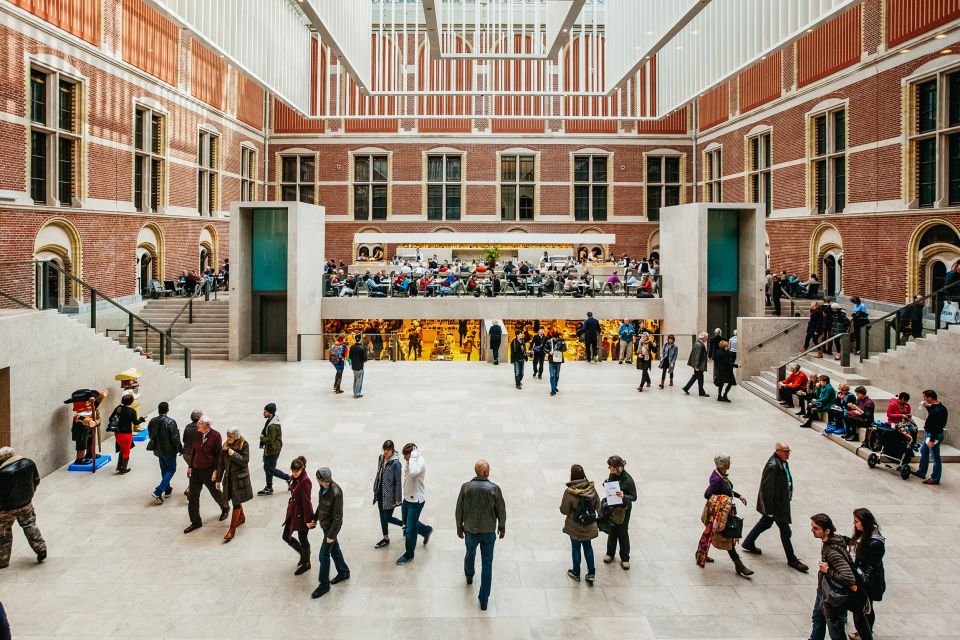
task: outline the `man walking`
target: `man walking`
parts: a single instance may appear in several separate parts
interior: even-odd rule
[[[358,333],[355,337],[355,343],[350,347],[348,356],[353,373],[353,392],[354,398],[363,398],[362,387],[364,375],[364,365],[367,359],[367,351],[362,342],[363,335]]]
[[[6,568],[9,564],[12,548],[12,527],[14,522],[19,523],[32,549],[36,555],[38,563],[42,563],[47,557],[46,544],[36,524],[36,516],[32,502],[40,477],[35,464],[32,460],[18,455],[12,447],[2,447],[0,451],[0,569]]]
[[[847,541],[836,533],[834,524],[828,515],[821,513],[811,516],[811,533],[822,542],[818,579],[817,595],[812,614],[812,628],[809,640],[824,640],[827,631],[831,640],[846,640],[845,627],[847,609],[851,610],[855,627],[861,640],[872,640],[872,631],[864,610],[866,593],[860,593],[854,571],[854,564],[847,547]],[[828,590],[834,592],[841,592],[847,594],[847,601],[844,606],[832,606],[826,602],[825,595]]]
[[[335,370],[335,378],[333,388],[334,393],[343,393],[341,386],[345,363],[345,359],[347,355],[347,347],[345,343],[345,337],[342,335],[338,335],[335,340],[335,344],[331,346],[329,354],[329,359]]]
[[[585,361],[588,362],[599,362],[598,346],[601,328],[598,320],[594,317],[592,312],[587,312],[587,317],[581,329],[581,339],[583,340],[585,349]]]
[[[505,535],[506,510],[504,501],[500,487],[489,480],[490,464],[485,460],[478,460],[475,464],[475,478],[461,486],[456,507],[456,524],[458,537],[465,540],[466,551],[464,563],[464,568],[467,584],[472,584],[475,571],[476,549],[479,544],[481,553],[481,582],[479,597],[481,610],[486,610],[491,589],[494,547],[497,535],[502,539]]]
[[[459,320],[458,324],[459,346],[463,347],[464,341],[468,333],[468,320]]]
[[[501,344],[503,330],[496,319],[488,331],[491,351],[492,351],[493,363],[495,365],[499,365],[499,351]]]
[[[533,377],[542,379],[544,361],[546,356],[547,338],[544,327],[540,327],[537,332],[533,337],[531,341],[533,370]]]
[[[282,447],[282,430],[280,421],[277,415],[277,408],[275,403],[268,403],[264,408],[263,415],[266,421],[260,435],[260,446],[263,450],[263,466],[265,474],[265,487],[257,494],[261,496],[272,495],[273,491],[272,483],[274,476],[289,484],[290,479],[289,475],[277,469],[277,464]]]
[[[315,599],[323,596],[330,590],[330,586],[349,579],[350,571],[343,557],[337,537],[342,526],[343,518],[343,495],[340,486],[332,480],[332,471],[327,467],[322,467],[315,473],[320,486],[318,498],[318,505],[312,521],[308,524],[309,528],[320,527],[324,535],[319,556],[319,585],[310,596]],[[337,570],[337,575],[331,580],[329,575],[331,556]]]
[[[708,396],[704,389],[704,372],[707,366],[708,357],[707,350],[707,332],[701,332],[698,336],[687,362],[688,366],[693,367],[693,373],[690,379],[683,388],[684,393],[689,395],[689,390],[696,381],[698,386],[699,396]]]
[[[414,443],[407,443],[402,450],[403,462],[403,493],[402,514],[405,530],[405,553],[395,561],[397,565],[402,565],[410,562],[414,559],[417,536],[422,534],[424,547],[426,546],[433,531],[433,527],[423,524],[420,520],[420,516],[425,504],[425,460]]]
[[[745,552],[761,556],[762,551],[755,546],[758,536],[776,524],[780,532],[781,541],[789,566],[800,572],[807,572],[809,568],[796,557],[791,541],[791,512],[790,507],[793,489],[793,480],[789,465],[790,447],[786,442],[778,442],[774,453],[767,462],[762,474],[756,508],[762,517],[743,541],[742,548]]]
[[[634,339],[636,332],[634,325],[627,319],[625,318],[618,331],[619,337],[619,364],[623,364],[624,360],[628,362],[632,362],[632,352]]]
[[[169,497],[172,493],[171,481],[176,472],[176,463],[177,457],[183,450],[178,426],[174,420],[168,416],[169,406],[167,402],[159,402],[158,407],[158,415],[149,421],[147,428],[149,441],[147,446],[148,450],[152,450],[158,460],[161,476],[160,484],[153,491],[151,495],[158,504],[163,504],[165,497]]]
[[[220,521],[225,521],[231,511],[217,486],[217,471],[222,450],[222,437],[217,431],[213,430],[210,418],[202,415],[197,424],[197,432],[193,444],[192,457],[187,470],[189,481],[188,512],[190,524],[183,532],[187,534],[202,527],[199,505],[200,492],[205,486],[221,510]]]
[[[924,390],[923,395],[923,400],[921,404],[927,411],[927,417],[924,424],[925,438],[920,451],[921,455],[918,468],[914,474],[924,479],[923,483],[929,485],[938,485],[941,479],[942,467],[940,452],[940,445],[944,439],[944,434],[948,418],[948,411],[939,400],[937,392],[933,390]],[[933,462],[932,476],[926,479],[928,465],[931,458]]]
[[[182,437],[182,455],[185,465],[189,468],[192,459],[194,443],[198,432],[198,422],[203,414],[202,410],[196,409],[191,412],[190,420],[192,421],[185,426]],[[188,488],[184,490],[184,495],[189,497],[189,482]]]
[[[510,360],[513,365],[515,381],[515,386],[518,390],[522,388],[522,383],[526,358],[526,347],[524,342],[522,333],[518,331],[509,346],[509,352]]]

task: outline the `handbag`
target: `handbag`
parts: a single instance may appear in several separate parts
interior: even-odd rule
[[[723,537],[731,539],[739,539],[743,538],[743,519],[731,513],[728,517],[724,529],[718,533]]]
[[[551,354],[551,362],[556,363],[563,363],[563,351],[552,351]]]

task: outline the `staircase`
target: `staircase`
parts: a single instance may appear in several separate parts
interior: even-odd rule
[[[835,388],[844,383],[852,387],[865,386],[868,396],[875,402],[875,419],[884,419],[890,400],[898,393],[905,390],[911,394],[911,403],[917,416],[925,414],[919,403],[921,389],[915,386],[923,382],[909,372],[905,362],[897,362],[897,366],[889,366],[892,359],[915,358],[918,366],[925,366],[927,371],[932,371],[930,362],[946,362],[946,358],[955,358],[960,349],[960,327],[952,327],[926,338],[921,338],[893,351],[876,355],[855,366],[843,367],[827,353],[822,359],[807,355],[797,361],[808,375],[827,375]],[[799,421],[805,420],[792,410],[783,408],[778,402],[776,369],[770,369],[741,382],[741,386]],[[828,438],[866,460],[871,450],[856,443],[846,442],[838,435],[827,435]],[[940,444],[942,462],[960,462],[960,450],[947,444]],[[934,375],[925,375],[924,379],[948,382],[950,374],[933,371]],[[905,379],[901,382],[895,378],[887,376],[881,372],[904,371]],[[821,433],[826,427],[826,422],[815,420],[812,428]],[[922,418],[916,417],[915,421],[919,428],[921,442],[924,435]],[[871,376],[876,376],[882,386],[872,384]],[[860,437],[862,442],[864,435],[861,430]]]
[[[205,301],[201,298],[195,299],[193,305],[193,324],[189,323],[189,311],[184,311],[173,328],[171,336],[191,349],[191,358],[209,360],[227,360],[229,340],[229,304],[225,294],[220,294],[217,300]],[[166,329],[181,310],[186,302],[185,298],[169,298],[149,301],[139,315],[148,322],[161,329]],[[183,350],[175,344],[169,357],[178,358],[183,357]],[[124,335],[118,339],[125,339]]]

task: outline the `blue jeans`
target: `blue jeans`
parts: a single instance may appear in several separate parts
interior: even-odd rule
[[[272,489],[272,483],[274,477],[284,480],[284,482],[289,482],[290,477],[287,473],[282,472],[277,469],[277,464],[280,453],[270,455],[264,455],[263,460],[263,466],[266,478],[265,488]]]
[[[378,500],[378,509],[380,516],[381,527],[383,536],[388,536],[388,524],[394,524],[403,527],[404,525],[403,521],[396,518],[393,515],[395,507],[391,506],[385,509]]]
[[[921,476],[926,476],[927,471],[930,458],[932,458],[933,463],[932,480],[939,482],[941,477],[942,469],[940,450],[940,443],[933,445],[929,444],[930,440],[928,437],[920,448],[920,459],[917,473]]]
[[[810,636],[810,640],[824,640],[828,631],[831,640],[846,640],[845,627],[846,617],[844,612],[837,612],[833,617],[829,619],[824,615],[819,592],[818,592],[812,613],[812,627]]]
[[[496,532],[490,532],[475,534],[468,532],[464,532],[464,536],[466,551],[464,562],[464,571],[466,577],[472,578],[475,573],[476,549],[479,544],[481,555],[481,582],[479,594],[479,601],[487,604],[491,590],[493,558],[496,539]]]
[[[160,484],[154,489],[154,494],[158,496],[164,493],[170,494],[170,483],[176,471],[176,455],[169,457],[158,457],[158,460],[162,477]]]
[[[515,381],[515,385],[520,385],[522,382],[524,374],[524,360],[517,360],[513,362]]]
[[[595,568],[594,557],[591,540],[577,540],[570,538],[572,550],[573,572],[580,576],[581,556],[581,547],[587,564],[587,572],[591,574],[595,572]]]
[[[337,575],[349,576],[350,572],[341,552],[338,539],[335,538],[333,543],[328,543],[326,535],[324,534],[319,554],[319,583],[321,587],[329,586],[330,582],[330,564],[331,556],[337,571]]]
[[[403,500],[401,509],[402,519],[405,524],[405,549],[404,558],[413,559],[415,555],[415,550],[418,534],[425,536],[432,532],[432,527],[425,525],[419,521],[420,515],[425,505],[425,502],[411,502]]]
[[[551,391],[558,391],[557,386],[559,378],[560,373],[560,369],[561,363],[556,363],[550,360],[549,365],[549,376],[551,388]]]

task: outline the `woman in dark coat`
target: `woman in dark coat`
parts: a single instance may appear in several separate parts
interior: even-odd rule
[[[874,516],[868,509],[858,508],[853,512],[854,528],[853,536],[849,540],[851,551],[855,564],[862,572],[867,591],[866,618],[872,631],[875,621],[875,603],[881,600],[886,588],[883,561],[885,550],[885,540]]]
[[[636,366],[642,373],[641,384],[636,388],[639,392],[643,391],[644,386],[651,387],[651,378],[649,373],[651,366],[653,357],[652,350],[652,345],[648,332],[643,332],[638,338],[635,349],[637,355]]]
[[[283,525],[282,539],[300,555],[295,575],[300,575],[311,569],[311,550],[308,538],[309,530],[308,524],[313,513],[311,497],[312,491],[312,483],[308,473],[304,472],[306,461],[302,455],[292,461],[291,465],[290,496]],[[298,539],[292,538],[295,532]]]
[[[704,569],[705,563],[714,561],[708,556],[711,546],[721,550],[726,550],[733,561],[737,574],[745,578],[755,573],[745,566],[736,550],[737,538],[725,537],[722,533],[730,517],[736,517],[736,507],[733,500],[738,499],[744,506],[748,503],[743,496],[734,490],[728,474],[731,462],[730,457],[726,455],[719,455],[714,458],[715,468],[710,477],[704,497],[707,501],[701,518],[706,528],[699,543],[696,556],[698,566]]]
[[[736,379],[734,373],[734,368],[738,366],[733,361],[734,356],[728,350],[729,345],[727,341],[721,340],[714,355],[714,368],[713,375],[714,383],[718,389],[717,401],[730,402],[728,398],[728,394],[730,390],[736,383]],[[727,385],[724,391],[724,385]]]
[[[250,446],[235,427],[227,431],[226,440],[223,445],[223,450],[218,467],[218,478],[217,489],[222,483],[222,488],[224,500],[232,502],[233,509],[230,527],[223,540],[230,542],[234,536],[237,528],[245,522],[242,506],[243,503],[252,499],[253,493],[249,472]]]
[[[620,564],[625,571],[630,569],[630,544],[628,528],[633,503],[637,498],[637,492],[635,483],[630,474],[625,471],[626,462],[622,457],[614,455],[607,460],[609,475],[607,482],[618,482],[620,489],[617,493],[618,497],[623,500],[623,504],[614,508],[611,515],[612,525],[607,531],[608,535],[606,554],[603,559],[604,563],[611,563],[614,559],[618,543],[620,547]]]

